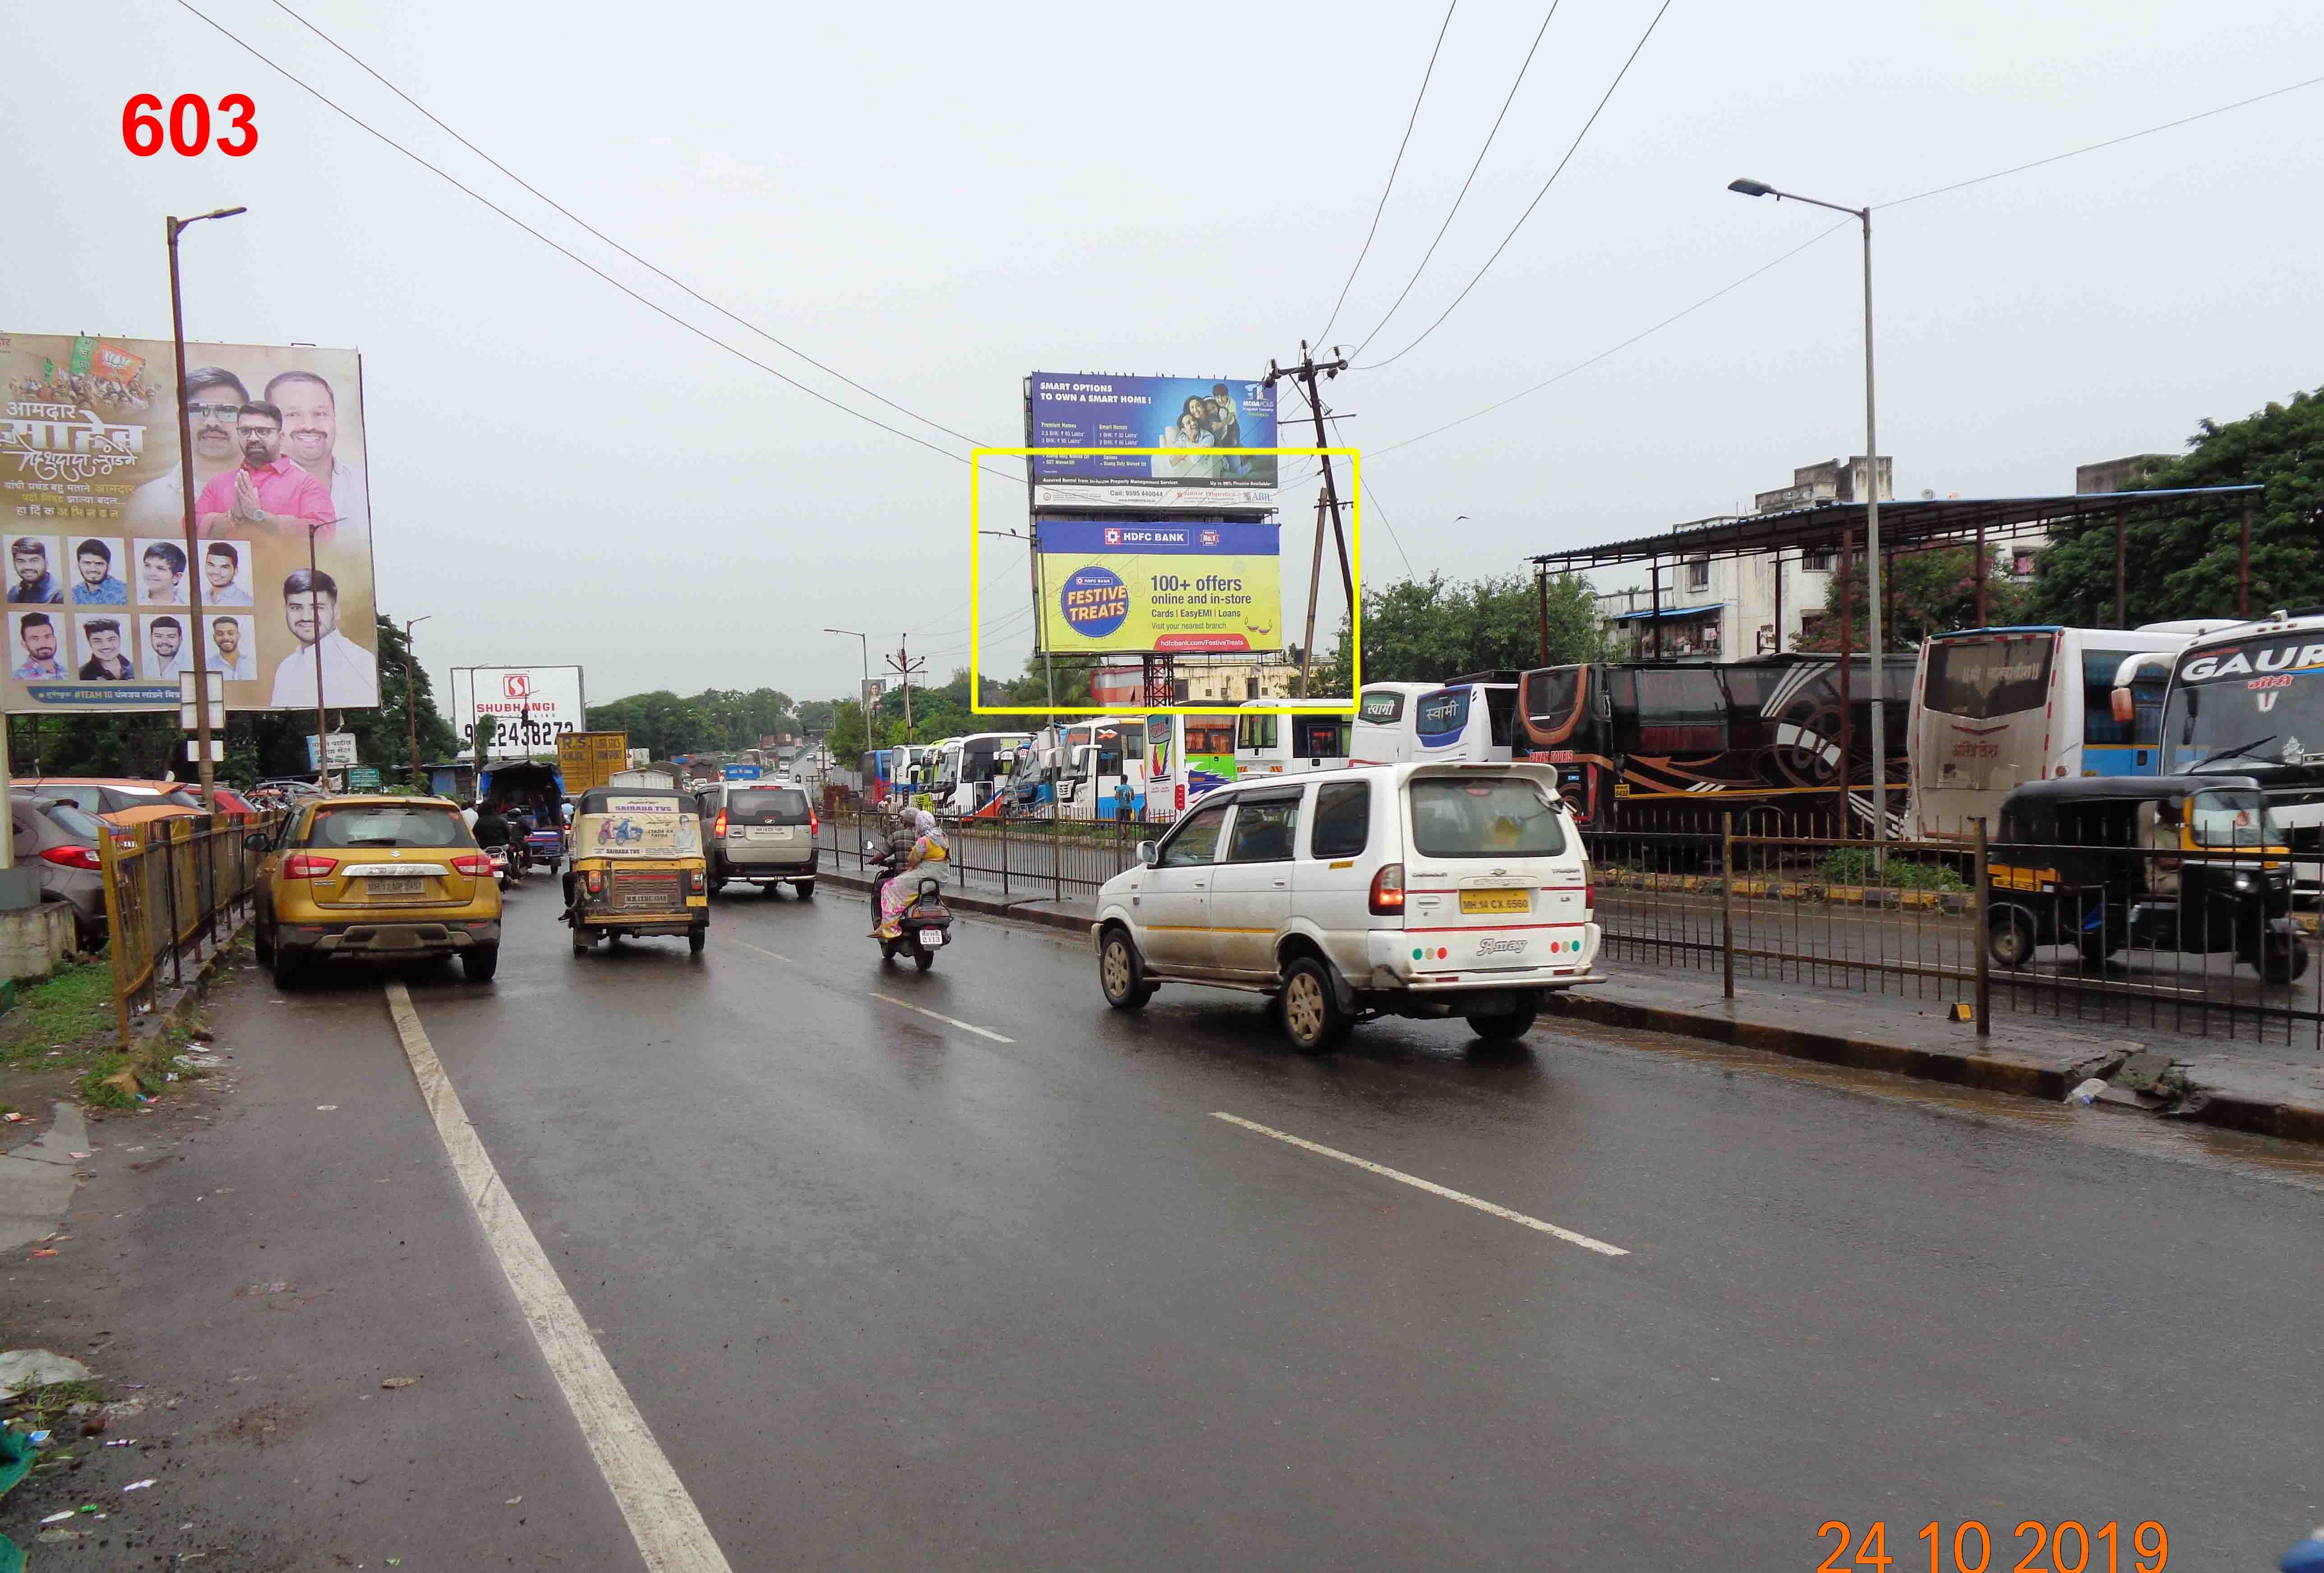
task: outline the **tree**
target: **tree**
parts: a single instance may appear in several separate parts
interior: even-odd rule
[[[1362,674],[1367,681],[1438,681],[1468,672],[1529,669],[1542,665],[1540,595],[1532,579],[1516,574],[1471,581],[1449,581],[1433,573],[1426,580],[1406,579],[1363,592]],[[1549,634],[1547,665],[1561,665],[1600,659],[1605,650],[1595,597],[1587,580],[1563,575],[1548,580]],[[1351,656],[1344,622],[1339,648],[1322,669],[1324,694],[1349,698]]]
[[[1927,634],[1977,626],[1973,546],[1894,554],[1884,564],[1884,639],[1891,651],[1914,649]],[[1848,572],[1829,575],[1822,620],[1794,640],[1793,648],[1803,651],[1838,651],[1842,597],[1846,595],[1851,652],[1863,653],[1868,649],[1868,555],[1858,550]],[[2023,615],[2029,593],[2006,575],[2000,548],[1989,549],[1986,577],[1986,626],[2012,624]]]
[[[2253,508],[2249,608],[2255,614],[2274,608],[2324,603],[2324,558],[2316,550],[2324,522],[2324,387],[2224,425],[2204,419],[2185,454],[2155,468],[2132,490],[2142,491],[2258,483],[2266,489],[2255,499],[2238,495],[2179,505],[2165,518],[2131,520],[2126,529],[2126,623],[2236,615],[2241,520],[2248,501]],[[2038,562],[2032,616],[2071,626],[2112,626],[2114,620],[2114,534],[2112,520],[2101,517],[2059,528]]]

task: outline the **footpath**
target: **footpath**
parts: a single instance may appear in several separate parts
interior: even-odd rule
[[[1609,981],[1568,991],[1546,1012],[1600,1025],[1711,1040],[1809,1060],[2057,1101],[2090,1079],[2108,1083],[2098,1103],[2129,1113],[2182,1119],[2302,1141],[2324,1142],[2324,1052],[2312,1044],[2190,1035],[2157,1028],[1995,1010],[1989,1035],[1980,1039],[1972,1022],[1954,1021],[1937,1002],[1738,976],[1735,999],[1726,999],[1719,973],[1621,960],[1618,943],[1601,965]],[[1086,936],[1094,916],[1094,898],[1003,895],[997,883],[946,879],[946,902],[959,910],[1036,924]],[[870,881],[858,874],[825,869],[822,884],[868,891]]]

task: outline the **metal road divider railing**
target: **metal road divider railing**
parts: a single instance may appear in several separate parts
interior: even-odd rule
[[[1063,901],[1071,896],[1093,895],[1106,881],[1135,864],[1138,842],[1159,835],[1161,827],[1133,820],[1009,819],[973,818],[944,824],[948,853],[947,876],[963,884],[997,889],[1005,899]],[[862,851],[867,841],[885,842],[888,826],[876,814],[858,812],[826,815],[827,851],[835,869],[866,873],[872,859]]]
[[[2324,973],[2314,933],[2299,931],[2267,980],[2264,955],[2238,954],[2212,907],[2190,908],[2186,931],[2220,949],[2180,951],[2167,934],[2136,917],[2159,892],[2175,891],[2183,855],[2166,849],[1989,842],[1975,822],[1959,837],[1889,841],[1877,851],[1868,842],[1789,832],[1764,813],[1741,834],[1731,815],[1707,815],[1699,830],[1587,833],[1598,888],[1597,912],[1609,960],[1720,971],[1731,998],[1736,976],[1905,998],[1944,1015],[1961,1006],[1985,1035],[1997,1011],[2181,1034],[2324,1046]],[[2255,849],[2215,849],[2184,856],[2232,881],[2282,877],[2283,862]],[[2114,862],[2128,897],[2104,902],[2074,873],[2096,854]],[[2025,922],[2041,933],[2013,966],[1994,958],[1995,925]]]
[[[260,859],[247,849],[247,837],[279,826],[282,814],[242,819],[229,814],[183,814],[124,826],[109,824],[99,844],[116,1014],[122,1046],[128,1049],[133,1016],[154,1009],[164,977],[171,987],[183,986],[189,952],[198,959],[203,944],[218,945],[231,939],[254,892],[254,873]]]

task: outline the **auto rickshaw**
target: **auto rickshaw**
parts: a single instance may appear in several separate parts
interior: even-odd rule
[[[697,805],[690,796],[676,790],[652,787],[599,787],[585,792],[577,805],[568,840],[569,854],[563,879],[566,906],[562,920],[571,925],[574,953],[586,953],[601,936],[685,934],[693,953],[706,947],[709,914],[706,869]]]
[[[2065,778],[2027,783],[2007,795],[1987,861],[1987,946],[1994,962],[2012,970],[2029,966],[2039,945],[2073,945],[2086,968],[2100,970],[2115,954],[2130,948],[2194,953],[2231,952],[2273,984],[2288,983],[2306,971],[2310,957],[2292,915],[2292,872],[2287,838],[2273,820],[2259,785],[2249,777],[2207,773],[2178,776]]]

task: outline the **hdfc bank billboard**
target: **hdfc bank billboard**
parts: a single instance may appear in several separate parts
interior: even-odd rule
[[[495,724],[485,751],[489,759],[522,759],[536,753],[555,753],[560,734],[586,731],[582,667],[576,666],[528,667],[455,667],[451,673],[452,721],[459,731],[463,753],[474,754],[479,719],[490,716]]]

